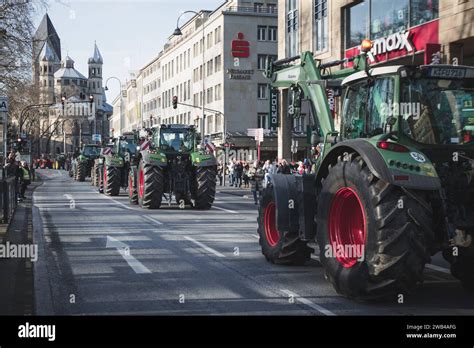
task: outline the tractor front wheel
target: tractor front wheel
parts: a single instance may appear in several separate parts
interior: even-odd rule
[[[128,184],[129,200],[130,204],[134,204],[132,205],[138,204],[137,174],[137,170],[136,167],[131,167],[129,171],[128,180]]]
[[[353,154],[339,158],[337,163],[330,167],[318,198],[317,219],[317,238],[320,250],[320,259],[328,279],[339,293],[352,299],[373,299],[410,291],[422,278],[422,274],[425,264],[430,261],[430,250],[434,240],[434,233],[432,223],[432,209],[428,202],[423,198],[422,193],[406,190],[378,179],[370,170],[360,156]]]
[[[208,167],[197,167],[196,170],[196,183],[195,208],[203,210],[207,210],[211,209],[215,198],[216,190],[216,172],[214,168]]]
[[[258,211],[258,227],[259,241],[262,253],[268,261],[276,264],[299,265],[303,265],[310,259],[313,249],[307,246],[307,242],[302,241],[297,230],[284,232],[277,229],[276,212],[277,208],[274,196],[274,189],[269,183],[263,192]]]
[[[76,180],[80,182],[84,182],[86,177],[86,170],[87,164],[85,161],[81,161],[77,163],[77,167]]]
[[[104,191],[107,195],[112,196],[118,196],[120,192],[120,169],[115,167],[109,166],[104,166]]]
[[[146,209],[160,209],[162,198],[164,190],[164,176],[162,168],[145,163],[141,160],[138,171],[138,202],[140,207]]]

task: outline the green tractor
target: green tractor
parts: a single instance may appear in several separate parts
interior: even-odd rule
[[[99,145],[91,144],[86,144],[77,158],[73,162],[71,169],[72,174],[73,178],[77,181],[84,182],[86,178],[91,176],[91,170],[94,164],[95,159],[99,157],[101,151],[101,147]]]
[[[214,201],[216,189],[216,175],[217,161],[214,155],[207,152],[200,148],[198,135],[194,126],[178,125],[164,125],[160,127],[149,130],[148,137],[142,144],[137,167],[131,167],[129,175],[129,192],[131,204],[138,203],[142,208],[151,209],[159,209],[164,196],[167,200],[171,206],[173,194],[180,207],[191,205],[198,209],[206,210],[211,208]]]
[[[262,252],[269,261],[278,264],[302,264],[309,260],[313,250],[307,243],[316,242],[327,279],[341,295],[355,299],[375,299],[410,291],[421,281],[425,264],[431,262],[431,256],[440,251],[450,263],[452,275],[460,280],[467,290],[474,288],[474,157],[472,106],[474,99],[474,68],[465,66],[434,65],[426,66],[392,66],[369,69],[364,50],[353,58],[323,64],[309,53],[267,64],[266,74],[274,88],[288,89],[291,115],[299,118],[303,100],[308,100],[312,115],[312,146],[322,148],[316,162],[316,173],[309,175],[270,175],[259,205],[258,230]],[[341,129],[335,129],[326,94],[327,87],[343,94]],[[331,72],[329,68],[351,62],[353,67]]]
[[[99,192],[104,193],[109,196],[118,196],[121,188],[128,188],[128,174],[131,167],[136,165],[138,158],[138,150],[137,146],[138,141],[136,133],[125,133],[124,135],[113,139],[111,144],[104,148],[103,155],[97,162],[96,169],[98,174]]]
[[[94,160],[94,164],[91,173],[91,185],[97,187],[101,186],[100,185],[101,177],[101,173],[102,173],[105,156],[111,154],[112,150],[113,150],[114,146],[113,142],[108,144],[101,147],[101,152],[99,156],[99,157]]]

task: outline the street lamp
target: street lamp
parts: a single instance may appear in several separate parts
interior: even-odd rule
[[[199,13],[195,11],[190,10],[184,12],[178,17],[177,22],[177,26],[173,33],[173,36],[182,36],[182,32],[179,26],[179,22],[182,16],[186,14],[191,13],[201,17],[202,21],[201,25],[202,29],[202,52],[203,66],[202,73],[203,71],[202,82],[202,131],[201,129],[202,135],[202,142],[204,142],[205,132],[205,74],[205,33],[204,16],[204,12],[202,11]]]
[[[124,124],[124,118],[122,117],[123,109],[123,104],[122,87],[122,83],[120,79],[118,77],[112,76],[107,79],[105,85],[105,91],[107,91],[109,90],[107,86],[108,81],[112,79],[114,79],[118,81],[120,86],[120,130],[121,132],[124,127],[123,122]]]

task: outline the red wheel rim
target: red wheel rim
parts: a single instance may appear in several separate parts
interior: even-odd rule
[[[366,220],[365,211],[358,195],[354,190],[348,187],[344,187],[337,191],[331,205],[329,217],[329,236],[332,249],[336,256],[337,261],[341,263],[346,268],[352,268],[363,255],[365,251],[366,227]]]
[[[139,172],[139,181],[138,186],[139,196],[142,197],[143,197],[144,191],[144,173],[142,169],[140,169]]]
[[[264,224],[266,240],[271,247],[275,247],[278,243],[280,239],[280,234],[276,226],[276,208],[275,204],[271,201],[266,207],[264,211]]]
[[[133,190],[134,192],[133,182],[132,175],[129,175],[129,196],[132,197],[133,197]]]

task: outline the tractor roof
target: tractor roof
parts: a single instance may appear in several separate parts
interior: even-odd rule
[[[195,129],[195,127],[194,125],[176,124],[164,124],[159,128],[164,129]]]
[[[424,65],[418,66],[410,65],[397,65],[373,68],[369,71],[372,76],[384,75],[389,74],[395,74],[400,70],[405,67],[408,69],[419,69],[430,72],[430,70],[437,69],[445,70],[446,69],[459,69],[464,70],[463,76],[467,78],[474,78],[474,67],[470,66],[464,66],[458,65],[458,66],[442,64],[437,65]],[[342,81],[342,86],[350,82],[368,77],[365,71],[361,71],[351,75],[347,77]],[[440,75],[435,77],[441,77]]]

